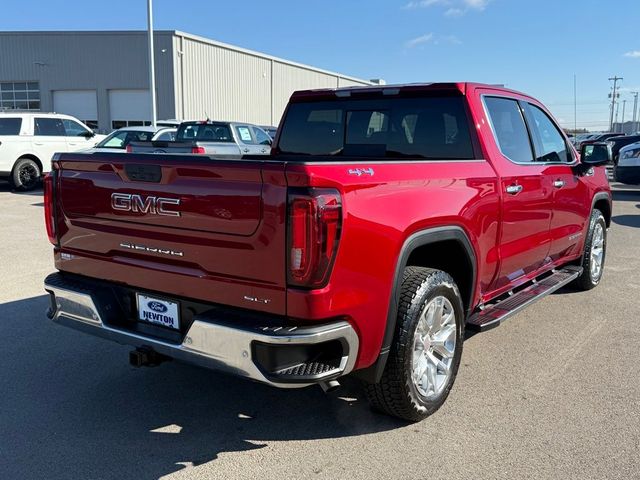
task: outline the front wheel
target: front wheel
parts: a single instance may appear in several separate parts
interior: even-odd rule
[[[41,177],[41,172],[40,168],[36,162],[29,158],[20,158],[15,164],[10,178],[13,188],[20,191],[28,191],[34,189],[39,184]]]
[[[603,275],[607,241],[606,234],[607,236],[606,223],[603,214],[595,208],[591,214],[582,262],[583,272],[575,281],[575,285],[582,290],[590,290],[599,284]]]
[[[408,267],[404,273],[396,329],[388,360],[379,383],[366,385],[365,390],[372,406],[376,409],[393,416],[410,421],[419,421],[433,413],[444,403],[455,380],[462,353],[464,318],[464,311],[460,293],[453,279],[443,271],[418,267]]]

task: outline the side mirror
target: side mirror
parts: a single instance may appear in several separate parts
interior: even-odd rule
[[[606,165],[612,161],[612,152],[608,143],[602,142],[597,143],[582,145],[580,153],[581,157],[581,163],[586,167],[590,167]]]
[[[91,131],[86,131],[80,134],[80,136],[82,136],[88,139],[91,138],[92,138],[96,135],[95,132]]]

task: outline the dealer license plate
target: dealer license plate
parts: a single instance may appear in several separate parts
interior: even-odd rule
[[[179,330],[179,303],[140,294],[137,294],[138,316],[139,320],[145,322],[163,326]]]

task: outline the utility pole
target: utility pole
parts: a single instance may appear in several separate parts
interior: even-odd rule
[[[619,94],[617,94],[617,82],[624,79],[621,77],[613,76],[615,77],[609,77],[609,81],[613,81],[613,89],[612,94],[609,94],[610,98],[612,99],[610,117],[609,131],[613,131],[613,119],[617,95],[619,98]]]
[[[622,103],[623,103],[622,111],[621,128],[621,133],[625,133],[625,113],[626,99],[624,99]]]
[[[153,21],[152,0],[147,0],[147,9],[148,31],[148,45],[149,67],[149,88],[151,100],[151,125],[155,127],[157,118],[156,107],[155,82],[154,48],[153,27]]]
[[[633,112],[632,125],[632,134],[639,130],[636,124],[638,96],[639,92],[631,92],[634,98]]]
[[[613,127],[610,131],[615,132],[617,132],[618,124],[619,107],[619,103],[616,103],[615,108],[615,119]]]

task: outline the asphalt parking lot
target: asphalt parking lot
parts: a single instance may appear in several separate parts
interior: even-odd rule
[[[461,369],[451,395],[441,410],[422,423],[409,425],[370,411],[355,382],[349,381],[335,394],[326,395],[317,387],[296,391],[283,391],[173,362],[154,369],[135,369],[127,364],[128,349],[49,323],[44,314],[48,301],[41,282],[52,269],[51,249],[44,231],[42,193],[16,194],[0,183],[0,415],[0,479],[21,479],[224,478],[276,479],[289,478],[433,478],[466,479],[474,478],[625,479],[640,477],[640,188],[617,186],[603,283],[592,292],[578,293],[566,288],[519,314],[495,330],[472,336],[465,343]]]

